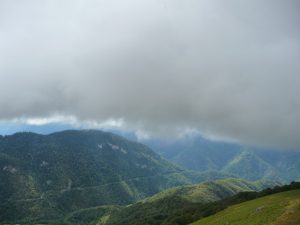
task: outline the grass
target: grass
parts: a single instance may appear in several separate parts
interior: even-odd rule
[[[214,215],[205,218],[191,224],[192,225],[300,225],[300,190],[292,190],[268,196],[245,202],[240,204],[234,205]]]

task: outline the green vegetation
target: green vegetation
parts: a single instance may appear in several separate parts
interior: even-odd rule
[[[276,185],[276,183],[256,182],[249,182],[238,179],[226,179],[221,181],[208,182],[197,185],[191,185],[174,188],[164,191],[151,197],[137,203],[130,205],[112,213],[107,221],[99,224],[106,225],[116,225],[127,224],[136,225],[145,224],[158,225],[162,224],[166,225],[185,224],[196,220],[200,218],[216,208],[213,204],[209,208],[208,204],[234,195],[243,191],[256,191],[269,186],[270,185]]]
[[[257,197],[253,192],[279,184],[277,182],[263,181],[248,182],[240,179],[230,178],[232,173],[238,174],[240,161],[249,169],[255,169],[259,164],[247,164],[249,160],[244,161],[245,157],[257,159],[246,154],[230,162],[226,159],[226,172],[206,171],[202,173],[187,171],[165,160],[144,145],[130,141],[111,133],[92,130],[84,131],[66,131],[45,135],[40,135],[32,133],[19,133],[12,135],[0,137],[0,222],[4,224],[31,224],[66,225],[77,224],[112,225],[125,224],[138,225],[143,224],[160,225],[180,225],[187,224],[220,211],[231,205]],[[237,193],[246,191],[247,194],[234,197]],[[212,181],[196,185],[191,184]],[[267,194],[271,191],[267,190]]]
[[[109,217],[109,215],[115,211],[116,211],[121,207],[113,206],[98,206],[100,207],[95,207],[91,208],[78,210],[67,215],[59,224],[70,225],[76,224],[77,225],[94,225],[98,223],[98,222],[102,223],[106,221]],[[101,218],[100,220],[99,222],[99,218]]]
[[[208,140],[198,136],[194,137],[184,138],[173,142],[167,143],[160,141],[145,142],[165,158],[176,163],[184,168],[200,172],[207,171],[217,171],[241,178],[254,181],[262,179],[271,180],[276,180],[288,183],[294,180],[300,180],[300,153],[297,151],[279,151],[267,149],[259,149],[252,147],[248,147],[236,144],[233,144]]]
[[[32,133],[20,133],[0,138],[0,221],[4,223],[32,223],[52,221],[63,218],[68,214],[77,210],[104,205],[126,205],[171,187],[203,181],[207,178],[207,174],[196,174],[185,171],[163,159],[146,146],[123,138],[114,134],[100,131],[90,130],[86,131],[67,131],[55,133],[48,135],[40,135]],[[218,173],[217,177],[223,176]]]
[[[250,182],[240,179],[230,178],[228,179],[218,180],[195,185],[187,185],[179,187],[172,188],[161,192],[151,197],[145,199],[143,202],[153,202],[161,199],[175,196],[179,196],[184,199],[191,202],[199,202],[204,203],[216,201],[235,194],[240,192],[253,191],[258,191],[268,187],[272,187],[280,183],[276,182],[266,181]]]
[[[300,189],[297,190],[287,191],[285,192],[274,194],[232,206],[216,214],[200,220],[191,225],[300,225]]]

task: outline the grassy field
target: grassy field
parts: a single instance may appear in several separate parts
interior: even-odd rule
[[[256,199],[232,206],[214,215],[205,218],[191,224],[192,225],[300,225],[300,190],[294,190],[292,191],[288,191]]]

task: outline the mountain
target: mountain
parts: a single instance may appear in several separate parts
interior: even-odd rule
[[[0,137],[0,223],[17,224],[79,224],[123,224],[119,221],[139,224],[142,217],[147,221],[165,221],[173,225],[173,221],[182,220],[182,215],[187,214],[187,219],[199,218],[199,206],[206,213],[204,209],[209,203],[217,201],[242,191],[252,191],[277,184],[276,182],[259,181],[255,182],[249,182],[238,179],[226,179],[224,178],[242,176],[246,174],[251,179],[259,178],[245,172],[254,169],[269,176],[265,171],[272,171],[276,164],[294,173],[297,173],[297,157],[293,158],[292,168],[289,159],[282,163],[282,158],[275,155],[270,155],[270,160],[262,160],[268,156],[268,152],[263,152],[259,155],[248,151],[241,151],[237,148],[233,150],[229,144],[224,144],[223,149],[231,153],[224,155],[220,155],[217,148],[207,153],[207,157],[203,159],[203,169],[198,169],[203,172],[185,170],[164,159],[145,145],[124,138],[112,133],[93,130],[70,130],[44,135],[26,132]],[[218,179],[225,180],[196,185],[190,184],[211,181]],[[179,146],[175,155],[179,154],[183,149]],[[133,215],[137,220],[131,220]]]
[[[278,150],[267,149],[222,142],[209,140],[199,136],[193,136],[191,137],[184,137],[176,140],[170,141],[159,139],[154,139],[144,140],[143,142],[149,146],[155,151],[165,158],[187,169],[201,172],[214,170],[221,172],[229,173],[238,177],[250,180],[267,179],[272,179],[279,180],[283,182],[290,182],[294,180],[300,180],[300,151]]]
[[[231,160],[227,165],[222,168],[222,171],[225,171],[229,173],[237,175],[238,177],[242,177],[246,179],[250,180],[269,179],[282,180],[276,172],[275,168],[270,165],[270,164],[266,162],[257,155],[252,152],[247,151],[243,151]]]
[[[277,223],[267,223],[271,225],[283,224],[299,225],[299,198],[300,182],[293,182],[288,185],[280,186],[275,182],[249,182],[239,179],[226,179],[212,182],[208,182],[198,185],[191,185],[170,189],[131,205],[120,207],[107,206],[90,208],[76,211],[69,215],[58,224],[63,225],[69,225],[73,224],[82,225],[112,225],[125,224],[138,225],[142,224],[161,225],[187,225],[197,220],[196,224],[205,224],[209,221],[214,221],[208,224],[218,224],[222,225],[233,224],[246,224],[265,225],[267,220]],[[259,192],[255,191],[270,186],[275,186],[272,188],[267,188]],[[247,204],[252,208],[242,206]],[[279,192],[280,197],[276,199]],[[283,196],[289,196],[285,199]],[[227,222],[224,218],[228,218]]]
[[[239,179],[227,179],[211,182],[206,182],[202,184],[185,186],[173,188],[159,193],[151,197],[126,207],[123,207],[113,211],[109,214],[104,214],[105,221],[102,216],[98,218],[98,224],[103,225],[118,225],[127,224],[136,225],[145,224],[158,225],[162,224],[169,225],[173,225],[178,224],[178,221],[185,220],[195,221],[200,215],[205,208],[206,205],[234,195],[240,192],[251,191],[257,191],[267,187],[273,186],[279,183],[274,182],[250,182]]]
[[[64,217],[67,213],[85,208],[111,204],[125,205],[154,194],[162,190],[179,185],[202,181],[208,178],[206,174],[189,173],[163,159],[149,148],[142,144],[128,140],[114,134],[100,131],[90,130],[77,131],[71,130],[45,135],[30,133],[18,133],[6,136],[0,136],[0,221],[10,223],[15,222],[22,223],[41,222]],[[214,173],[215,178],[226,176],[219,173]]]
[[[228,224],[263,225],[300,225],[300,189],[289,191],[274,194],[242,203],[228,207],[227,209],[216,214],[205,218],[191,224],[192,225],[224,225]]]
[[[171,141],[167,141],[159,139],[158,140],[154,139],[144,140],[144,143],[152,147],[153,150],[160,154],[167,159],[169,159],[186,168],[197,171],[218,170],[222,169],[240,150],[239,146],[227,143],[211,141],[201,137],[201,136],[186,137]]]

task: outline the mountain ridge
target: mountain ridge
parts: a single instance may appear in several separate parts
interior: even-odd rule
[[[172,188],[161,192],[155,195],[138,202],[114,211],[110,214],[108,219],[104,222],[98,223],[101,225],[116,225],[129,224],[133,225],[146,224],[160,225],[161,224],[169,225],[180,224],[185,224],[177,222],[186,217],[189,217],[189,220],[197,216],[205,205],[230,197],[240,192],[253,192],[261,190],[267,187],[272,187],[280,183],[271,181],[267,182],[250,182],[240,179],[234,179],[230,178],[227,179],[201,183],[202,184],[188,185]],[[101,221],[101,217],[97,219]]]
[[[172,141],[168,141],[160,139],[152,139],[142,141],[163,157],[179,165],[183,168],[199,172],[210,170],[221,172],[229,173],[238,177],[254,181],[254,180],[265,179],[274,179],[288,183],[294,180],[300,180],[300,153],[297,151],[281,150],[277,150],[247,146],[241,144],[237,144],[219,141],[213,141],[197,135],[190,137],[183,137]]]
[[[167,188],[192,182],[194,175],[163,159],[145,145],[128,140],[115,134],[94,130],[79,131],[75,130],[69,130],[46,135],[42,135],[29,132],[25,132],[4,136],[0,140],[0,198],[1,202],[0,221],[29,221],[37,219],[48,219],[61,217],[67,213],[78,209],[109,204],[127,204],[151,195]],[[204,179],[201,174],[197,179]]]

